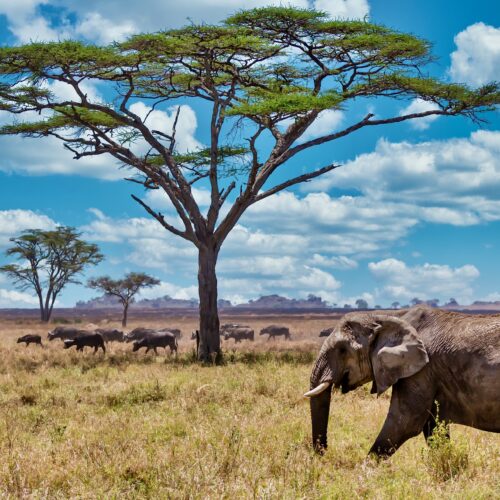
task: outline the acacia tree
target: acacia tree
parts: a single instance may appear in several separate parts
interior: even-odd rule
[[[39,302],[41,321],[49,323],[56,298],[67,284],[79,284],[77,277],[88,266],[98,264],[103,258],[97,245],[87,243],[79,238],[80,234],[70,227],[59,227],[52,231],[46,231],[35,229],[25,231],[22,235],[9,240],[14,243],[6,252],[7,256],[16,258],[22,264],[9,264],[0,267],[0,272],[6,273],[21,290],[34,290],[38,298]]]
[[[143,288],[148,288],[160,284],[159,280],[144,273],[138,273],[132,272],[127,274],[124,278],[115,280],[107,276],[95,278],[88,280],[87,287],[103,291],[107,295],[117,297],[123,306],[122,326],[126,328],[129,304],[133,303],[135,295]]]
[[[3,134],[23,134],[30,137],[51,136],[59,138],[77,159],[95,155],[111,155],[136,173],[130,180],[141,183],[147,189],[161,189],[175,210],[177,221],[170,220],[136,196],[132,197],[168,231],[192,243],[198,249],[198,274],[200,309],[200,359],[207,360],[220,351],[216,265],[221,246],[244,212],[254,204],[282,190],[329,172],[340,166],[332,163],[295,172],[289,161],[312,148],[340,139],[361,129],[436,115],[465,116],[477,121],[479,112],[490,110],[499,102],[498,85],[490,84],[474,90],[425,76],[425,65],[431,61],[429,42],[368,22],[331,20],[322,12],[280,7],[243,10],[217,25],[191,25],[184,28],[134,36],[123,43],[100,47],[77,42],[33,43],[24,46],[0,48],[0,107],[16,114],[37,110],[44,118],[35,122],[18,122],[2,128]],[[175,125],[169,133],[155,129],[131,106],[139,99],[150,102],[152,109],[192,102],[205,103],[208,138],[205,149],[178,154]],[[352,122],[343,129],[311,139],[301,138],[323,110],[346,109],[351,101],[382,97],[399,99],[420,98],[434,105],[426,111],[377,117],[370,113],[360,117],[352,112]],[[192,185],[204,182],[210,190],[211,202],[205,214],[193,196]],[[85,83],[96,80],[105,90],[107,102],[92,100],[85,91]],[[57,97],[48,84],[62,81],[73,88],[75,98]],[[275,172],[283,172],[277,183]]]

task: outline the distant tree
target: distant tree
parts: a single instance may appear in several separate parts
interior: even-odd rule
[[[344,304],[343,308],[346,309],[351,309],[352,307],[352,305],[350,304]]]
[[[396,301],[392,303],[391,306],[394,309],[398,309],[400,307],[400,303]]]
[[[413,306],[418,305],[423,303],[423,300],[420,299],[416,297],[412,299],[411,298],[410,304]]]
[[[374,309],[378,310],[382,309],[382,306],[380,305],[376,305],[375,304]]]
[[[133,36],[124,42],[102,47],[67,41],[0,47],[0,110],[10,112],[16,119],[0,128],[0,133],[34,137],[51,136],[60,140],[76,159],[108,154],[133,171],[129,179],[147,189],[159,189],[177,217],[175,223],[137,196],[133,197],[166,231],[191,243],[197,250],[200,311],[200,360],[208,361],[221,355],[220,345],[216,266],[223,243],[249,207],[285,189],[313,179],[339,167],[338,163],[312,164],[299,172],[303,153],[365,129],[433,116],[463,116],[477,121],[481,112],[493,110],[500,101],[497,83],[488,83],[477,90],[427,76],[427,64],[433,60],[428,41],[369,22],[330,19],[324,12],[286,7],[270,7],[240,11],[217,25],[204,24]],[[206,148],[185,153],[178,150],[177,115],[170,130],[158,130],[157,120],[149,120],[152,111],[188,103],[203,106],[206,118],[203,126]],[[355,106],[346,126],[334,131],[318,127],[318,137],[308,136],[323,111],[349,109],[351,104],[379,98],[409,100],[419,98],[433,105],[425,110],[401,113],[392,106],[388,115],[376,117],[371,111],[361,118]],[[204,181],[210,192],[210,205],[205,211],[196,200],[192,185]],[[87,91],[86,84],[97,82],[106,100],[96,99]],[[135,107],[140,98],[150,103],[151,111],[143,114]],[[73,92],[56,95],[53,83],[67,85]],[[41,117],[37,122],[31,119],[36,112]],[[18,119],[26,112],[28,121]]]
[[[14,245],[6,250],[6,256],[16,258],[21,264],[8,264],[0,267],[0,271],[8,275],[20,290],[26,290],[33,289],[38,297],[41,321],[49,322],[56,299],[66,285],[71,283],[75,284],[80,283],[76,278],[88,266],[95,265],[102,261],[103,257],[97,245],[87,243],[79,238],[81,234],[71,227],[60,227],[51,231],[44,231],[36,229],[24,231],[20,236],[9,239]]]
[[[124,278],[115,280],[107,276],[89,279],[86,285],[90,288],[100,290],[109,296],[114,296],[118,298],[123,306],[122,324],[123,328],[127,325],[128,311],[130,304],[134,302],[134,297],[141,289],[148,288],[158,285],[161,281],[144,273],[138,273],[132,272],[127,274]]]
[[[358,309],[366,309],[368,308],[368,304],[366,300],[362,299],[357,299],[355,303]]]
[[[455,298],[450,298],[447,304],[446,305],[446,306],[450,306],[454,307],[459,305],[459,304]]]

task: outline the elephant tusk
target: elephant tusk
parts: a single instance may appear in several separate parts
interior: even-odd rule
[[[304,397],[310,398],[318,395],[325,391],[330,385],[330,383],[328,382],[323,382],[313,389],[309,391],[304,394]]]

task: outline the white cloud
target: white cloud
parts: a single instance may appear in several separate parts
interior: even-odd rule
[[[147,191],[144,201],[150,206],[157,209],[165,209],[174,210],[170,201],[170,200],[164,191],[160,189],[156,189]],[[200,207],[204,208],[209,206],[211,201],[211,193],[207,189],[192,187],[191,190],[194,198]]]
[[[159,285],[149,289],[143,289],[138,295],[138,300],[145,298],[150,299],[160,297],[167,295],[175,299],[189,300],[193,298],[198,299],[198,287],[194,285],[185,287],[173,284],[169,282],[161,281]]]
[[[130,18],[119,23],[103,17],[99,12],[90,12],[84,16],[82,20],[78,22],[75,28],[75,34],[100,44],[108,44],[115,41],[119,42],[125,39],[129,36],[139,31],[134,22]]]
[[[326,257],[320,254],[315,253],[312,257],[309,262],[314,265],[321,267],[325,267],[335,269],[346,270],[355,269],[358,267],[358,263],[354,260],[348,257],[344,256],[338,256]]]
[[[467,83],[471,85],[478,86],[494,80],[500,80],[500,28],[496,28],[480,22],[469,26],[463,31],[457,34],[454,39],[457,48],[451,55],[451,65],[449,72],[454,81]]]
[[[413,144],[408,142],[394,143],[381,139],[373,152],[360,155],[336,171],[310,183],[305,189],[312,191],[326,191],[333,187],[359,190],[366,205],[381,205],[390,210],[391,203],[398,205],[401,216],[431,222],[458,225],[469,225],[487,221],[500,220],[500,135],[500,131],[478,130],[466,138],[431,141]]]
[[[21,43],[28,42],[32,40],[43,41],[82,37],[98,43],[107,43],[120,40],[134,32],[154,31],[187,25],[190,19],[194,22],[214,23],[241,9],[285,4],[301,8],[308,8],[312,6],[319,10],[323,10],[335,18],[362,18],[369,13],[369,5],[367,0],[318,0],[310,2],[306,0],[253,0],[250,6],[243,0],[193,0],[183,3],[179,3],[172,0],[145,0],[141,2],[134,2],[130,0],[88,0],[84,2],[77,0],[3,0],[0,4],[0,14],[5,14],[9,22],[9,28]],[[43,17],[39,8],[45,4],[59,9],[59,19],[56,27]]]
[[[400,111],[399,115],[401,116],[416,113],[422,113],[428,111],[440,109],[438,105],[432,102],[426,101],[420,98],[416,98],[406,107]],[[426,117],[412,120],[409,121],[410,126],[417,130],[424,130],[429,128],[430,124],[436,120],[440,116],[436,115],[431,115]]]
[[[13,209],[0,211],[0,246],[5,246],[9,244],[9,238],[19,235],[22,231],[30,229],[37,229],[48,230],[52,229],[57,225],[54,221],[45,215],[34,212],[30,210]]]
[[[193,151],[198,149],[203,146],[194,137],[197,127],[197,119],[196,114],[190,106],[186,105],[180,105],[179,117],[176,128],[176,147],[179,152]],[[130,105],[130,111],[138,115],[147,124],[150,129],[157,130],[171,136],[178,106],[171,107],[168,111],[155,110],[140,101]]]
[[[33,306],[38,305],[38,298],[29,294],[25,292],[20,292],[13,290],[0,289],[0,308],[16,308],[29,307]]]
[[[472,285],[480,274],[477,268],[472,265],[465,265],[461,267],[453,268],[447,265],[430,264],[426,263],[422,265],[410,266],[398,259],[390,258],[377,262],[369,263],[368,268],[375,278],[382,283],[383,288],[380,294],[385,300],[398,300],[408,301],[415,297],[423,299],[437,298],[445,299],[451,296],[459,298],[459,302],[464,303],[470,301],[473,292]]]
[[[344,117],[344,113],[337,110],[325,110],[320,112],[317,118],[311,126],[306,131],[300,139],[302,141],[306,141],[311,139],[329,134],[337,130],[343,121]]]
[[[332,18],[345,18],[349,19],[358,18],[363,18],[369,14],[370,8],[367,0],[316,0],[315,5],[315,9],[327,12]]]
[[[0,140],[0,147],[2,154],[0,161],[0,171],[11,173],[15,172],[30,175],[49,175],[53,174],[66,175],[74,175],[99,178],[107,180],[117,180],[127,176],[125,172],[119,169],[118,162],[108,155],[103,155],[92,157],[84,157],[77,161],[73,158],[73,154],[64,148],[62,144],[58,139],[49,137],[33,139],[28,139],[17,136],[2,136]]]

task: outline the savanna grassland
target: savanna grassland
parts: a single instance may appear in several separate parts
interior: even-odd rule
[[[379,464],[366,459],[366,454],[385,417],[390,395],[375,398],[366,386],[345,396],[333,394],[330,418],[330,448],[322,458],[311,453],[308,403],[300,397],[308,387],[309,372],[321,341],[317,337],[320,329],[333,325],[335,320],[317,317],[305,318],[244,319],[257,330],[274,321],[290,325],[293,341],[267,341],[259,337],[254,344],[243,342],[235,347],[233,340],[225,342],[226,366],[202,367],[193,361],[190,333],[196,319],[184,317],[165,321],[131,322],[129,330],[136,326],[179,326],[183,331],[179,356],[132,353],[130,344],[110,344],[106,355],[63,350],[61,341],[45,342],[46,347],[16,345],[15,338],[26,333],[41,333],[44,339],[48,328],[30,320],[11,320],[0,323],[0,495],[9,498],[234,498],[292,499],[299,498],[485,498],[500,498],[500,436],[452,425],[452,443],[427,448],[421,436],[408,441],[392,459]]]

